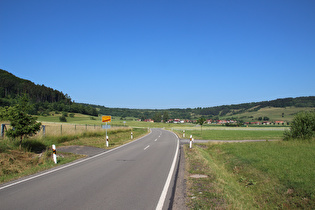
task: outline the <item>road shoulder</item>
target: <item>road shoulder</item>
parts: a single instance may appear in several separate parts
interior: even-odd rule
[[[186,187],[185,168],[185,159],[183,145],[182,143],[180,146],[180,157],[179,162],[178,171],[176,179],[177,179],[175,188],[175,192],[172,209],[177,210],[185,210],[187,209],[186,204]]]

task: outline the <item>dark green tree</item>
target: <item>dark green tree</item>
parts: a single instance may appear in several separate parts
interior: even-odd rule
[[[9,137],[14,138],[19,138],[20,140],[20,148],[21,150],[22,139],[35,134],[40,130],[41,124],[40,122],[36,122],[36,118],[31,116],[32,115],[27,114],[28,108],[29,110],[28,100],[26,96],[23,96],[23,97],[19,99],[19,103],[16,105],[12,107],[7,107],[2,110],[2,114],[1,114],[3,119],[10,121],[11,127],[13,128],[8,129],[7,133],[5,134]]]
[[[169,115],[167,111],[166,110],[163,114],[163,122],[166,123],[169,119]]]
[[[156,112],[153,118],[154,122],[161,122],[162,118],[161,113],[160,112]]]
[[[305,140],[308,139],[314,139],[315,135],[315,112],[308,112],[304,111],[306,112],[301,112],[295,115],[290,127],[290,131],[285,131],[284,136],[284,140],[297,139]]]
[[[204,117],[201,117],[196,121],[197,123],[198,124],[201,126],[201,136],[202,134],[202,127],[206,120]]]
[[[265,116],[263,119],[264,121],[268,121],[269,119],[269,117]]]
[[[67,118],[64,116],[60,116],[59,119],[60,122],[67,122]]]

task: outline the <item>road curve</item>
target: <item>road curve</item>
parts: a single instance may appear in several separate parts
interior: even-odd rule
[[[35,176],[25,181],[18,181],[12,184],[0,186],[0,209],[163,209],[169,208],[171,197],[171,191],[174,180],[174,166],[177,161],[177,156],[179,141],[177,137],[174,133],[160,129],[153,129],[150,134],[138,140],[117,149],[107,152],[101,154],[69,166],[40,175]],[[167,182],[172,186],[168,188]]]

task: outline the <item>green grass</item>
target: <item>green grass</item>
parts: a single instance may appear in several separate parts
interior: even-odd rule
[[[0,141],[0,145],[6,144],[7,145],[6,149],[0,152],[0,183],[7,182],[18,178],[32,174],[63,164],[71,162],[84,156],[66,153],[59,152],[58,163],[59,164],[55,164],[52,159],[52,151],[49,149],[45,151],[40,154],[36,153],[32,150],[38,151],[39,148],[43,149],[43,143],[39,141],[29,140],[24,141],[22,146],[22,150],[17,149],[18,146],[15,145],[15,142],[10,141],[10,142],[4,140]],[[46,148],[44,145],[44,151]]]
[[[187,154],[188,168],[189,173],[199,173],[206,174],[213,179],[211,191],[216,192],[215,197],[212,193],[207,196],[197,196],[193,199],[189,198],[189,205],[193,208],[199,208],[203,209],[214,208],[219,208],[248,209],[256,208],[263,209],[270,209],[283,208],[294,209],[298,208],[307,209],[313,209],[315,205],[315,144],[314,142],[281,142],[232,143],[234,144],[204,144],[199,146],[195,145],[191,150],[186,145],[185,154]],[[190,188],[190,194],[198,195],[198,190],[208,191],[211,188],[201,180],[192,180],[191,178],[188,180]],[[222,202],[217,203],[213,206],[209,206],[205,200],[212,200],[216,198],[221,198]],[[200,187],[196,190],[196,186]]]
[[[131,141],[131,132],[133,132],[133,139],[136,139],[148,133],[148,130],[145,128],[121,128],[123,129],[108,130],[109,142],[109,147],[106,147],[106,141],[105,137],[106,135],[104,130],[97,132],[86,132],[81,135],[81,137],[73,136],[73,138],[68,139],[65,137],[66,139],[61,141],[59,140],[58,146],[80,145],[97,147],[109,149],[122,145]]]
[[[233,155],[236,162],[231,161],[229,164],[229,169],[232,170],[238,162],[241,164],[246,164],[259,170],[260,171],[278,179],[284,185],[286,189],[294,189],[299,194],[303,194],[307,197],[311,198],[312,194],[315,199],[315,188],[314,190],[315,182],[315,144],[307,142],[308,143],[292,141],[290,142],[266,142],[248,143],[244,144],[236,143],[236,145],[232,145],[224,144],[219,146],[226,154]]]
[[[191,134],[194,139],[205,140],[279,140],[283,138],[283,130],[256,130],[248,129],[250,130],[238,129],[240,130],[235,129],[233,130],[203,130],[201,133],[201,130],[185,130],[185,138],[189,139]],[[176,133],[182,138],[183,134],[182,130],[175,130]]]

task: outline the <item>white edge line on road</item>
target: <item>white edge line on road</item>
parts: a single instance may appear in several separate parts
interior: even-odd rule
[[[90,160],[105,154],[116,150],[120,148],[130,144],[136,142],[149,135],[153,132],[151,130],[150,128],[150,133],[140,138],[128,143],[124,144],[120,146],[104,152],[91,157],[80,160],[55,169],[50,170],[48,169],[49,171],[36,175],[30,177],[13,183],[6,185],[2,187],[0,187],[0,190],[2,190],[9,187],[25,182],[42,176],[58,171],[74,165],[76,165],[83,162]]]
[[[165,200],[167,193],[171,180],[172,177],[175,169],[176,161],[178,153],[179,145],[179,140],[177,136],[172,132],[176,137],[177,139],[177,144],[176,151],[171,168],[170,170],[165,184],[161,195],[159,201],[157,205],[156,210],[162,210]]]

